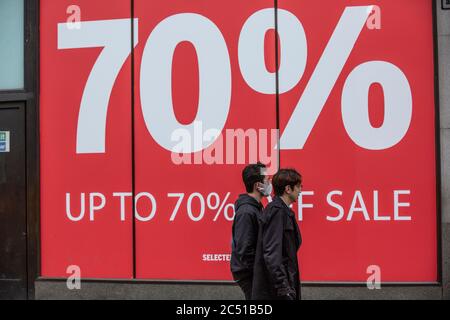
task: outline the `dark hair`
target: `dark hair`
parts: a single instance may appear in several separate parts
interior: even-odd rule
[[[264,179],[264,175],[262,173],[262,169],[266,168],[266,165],[265,165],[260,162],[257,163],[248,165],[243,169],[242,174],[242,178],[247,192],[253,192],[253,188],[255,183],[259,182],[263,183]]]
[[[272,183],[275,195],[277,196],[281,196],[284,194],[286,186],[290,185],[293,189],[296,185],[301,184],[302,180],[302,177],[300,173],[299,173],[294,169],[281,169],[273,176],[272,181]]]

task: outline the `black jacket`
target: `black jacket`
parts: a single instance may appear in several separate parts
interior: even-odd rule
[[[294,213],[284,202],[281,198],[275,197],[273,201],[267,206],[259,220],[259,233],[255,261],[253,282],[252,299],[259,300],[272,300],[281,299],[289,293],[297,299],[301,299],[300,284],[300,277],[298,263],[297,254],[302,242],[300,231]]]
[[[241,194],[235,203],[235,208],[236,212],[232,228],[232,250],[230,266],[231,266],[231,272],[235,274],[238,273],[247,277],[251,277],[253,273],[258,227],[258,220],[257,216],[261,215],[263,207],[262,204],[252,197],[246,194]]]

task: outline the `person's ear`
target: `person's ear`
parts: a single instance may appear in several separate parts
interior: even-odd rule
[[[285,186],[285,192],[289,194],[292,192],[292,189],[290,185],[286,185],[288,186]]]

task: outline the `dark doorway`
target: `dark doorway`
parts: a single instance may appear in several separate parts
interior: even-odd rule
[[[0,103],[0,299],[27,299],[27,231],[26,200],[26,156],[25,149],[26,145],[25,132],[25,103]]]

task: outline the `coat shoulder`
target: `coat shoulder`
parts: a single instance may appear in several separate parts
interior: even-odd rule
[[[285,218],[285,216],[287,217],[285,210],[281,205],[272,202],[272,203],[269,204],[264,212],[265,220],[267,221],[271,220],[275,217],[280,218]]]

